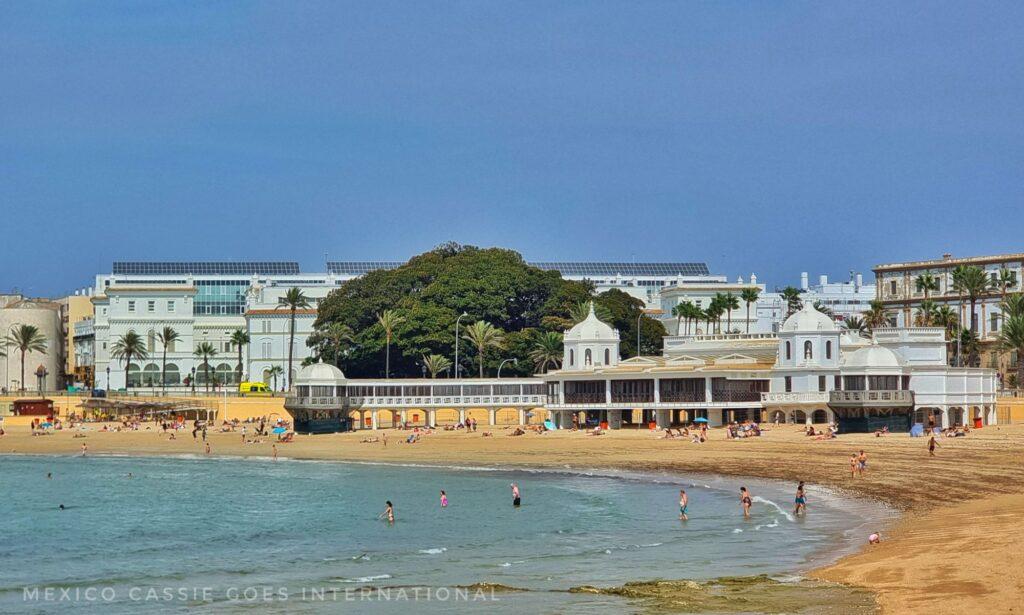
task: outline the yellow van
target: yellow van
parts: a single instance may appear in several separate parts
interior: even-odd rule
[[[253,397],[269,397],[273,395],[273,393],[269,387],[263,382],[243,382],[239,384],[239,392],[240,396],[244,397],[248,396]]]

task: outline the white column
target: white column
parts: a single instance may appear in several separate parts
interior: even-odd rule
[[[605,380],[605,393],[606,397],[605,404],[611,404],[612,402],[611,384],[611,380]]]
[[[436,427],[436,410],[425,409],[426,415],[426,425],[432,428]]]
[[[705,403],[709,403],[713,401],[712,398],[712,386],[710,377],[705,377]]]
[[[660,403],[660,379],[654,379],[653,397],[655,405]]]
[[[527,425],[527,410],[524,408],[520,408],[518,411],[519,425]]]
[[[656,409],[656,424],[659,429],[663,429],[670,426],[671,419],[669,410],[663,409]]]
[[[401,410],[400,412],[400,416],[399,420],[402,425],[404,426],[404,425],[407,421],[407,411],[405,410]]]
[[[608,412],[608,421],[610,429],[620,429],[622,422],[622,415],[623,411],[618,409],[609,409]]]
[[[371,427],[374,431],[379,429],[378,416],[378,410],[370,410],[371,418]]]
[[[709,426],[719,426],[723,425],[723,412],[721,408],[707,408],[707,418]]]
[[[466,420],[466,410],[464,409],[459,409],[459,422],[463,424],[465,424]]]
[[[496,424],[496,415],[497,409],[492,408],[488,409],[489,425],[494,427]]]
[[[940,420],[942,429],[946,429],[950,427],[950,413],[948,407],[941,407],[941,416]]]

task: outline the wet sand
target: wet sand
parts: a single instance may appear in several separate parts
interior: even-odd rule
[[[936,458],[929,458],[925,439],[900,436],[847,435],[830,442],[805,437],[797,426],[783,426],[767,432],[764,437],[729,442],[721,430],[711,430],[711,441],[700,445],[677,439],[663,439],[648,431],[620,431],[600,436],[563,432],[509,437],[510,429],[481,427],[477,433],[436,432],[411,445],[403,442],[409,432],[387,430],[388,444],[360,442],[372,432],[300,437],[295,442],[277,445],[279,457],[435,464],[542,467],[583,469],[610,468],[643,471],[695,472],[813,482],[854,496],[874,498],[906,513],[894,529],[883,534],[883,541],[811,574],[818,578],[873,590],[883,613],[955,613],[983,609],[989,613],[1019,612],[1024,591],[1024,472],[1024,424],[978,429],[965,438],[941,439]],[[74,438],[70,431],[31,438],[27,429],[14,427],[0,441],[0,453],[79,454],[83,441],[91,454],[133,454],[142,455],[205,454],[202,441],[193,441],[190,432],[179,432],[173,441],[153,430],[102,433],[92,424],[85,438]],[[273,436],[260,444],[242,444],[240,433],[208,433],[214,455],[271,456]],[[849,455],[862,449],[869,455],[869,469],[864,477],[849,477]]]

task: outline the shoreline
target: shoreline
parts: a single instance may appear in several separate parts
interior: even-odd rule
[[[872,591],[882,612],[958,613],[970,608],[986,608],[1000,613],[1018,609],[1024,590],[1024,524],[1015,513],[1024,503],[1024,427],[1015,425],[974,430],[969,438],[942,440],[939,457],[928,459],[920,440],[894,434],[881,439],[855,433],[833,441],[809,441],[793,426],[782,426],[757,439],[727,442],[713,429],[710,442],[700,445],[658,438],[649,432],[629,431],[594,437],[568,432],[510,437],[497,428],[490,439],[480,433],[436,432],[411,445],[401,443],[405,432],[390,429],[389,445],[359,442],[368,432],[300,437],[294,443],[277,445],[279,457],[297,461],[328,461],[444,467],[477,471],[534,469],[549,472],[621,472],[674,476],[686,473],[791,482],[802,479],[839,497],[874,500],[898,515],[886,520],[882,545],[861,548],[800,573],[808,578]],[[89,444],[89,455],[205,457],[201,442],[195,444],[185,431],[173,442],[153,431],[119,432],[87,431],[87,438],[72,438],[70,432],[31,438],[26,430],[15,429],[0,440],[0,453],[77,455],[83,441]],[[272,438],[259,445],[241,445],[238,433],[209,433],[214,457],[271,459]],[[869,473],[850,480],[846,461],[851,450],[863,449],[869,453]],[[993,561],[1002,563],[999,583],[986,582]]]

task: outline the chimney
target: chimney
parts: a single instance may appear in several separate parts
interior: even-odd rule
[[[950,253],[945,253],[942,256],[944,261],[945,260],[951,260],[952,258],[952,254]]]
[[[827,285],[828,281],[828,276],[826,275],[820,275],[819,278],[819,283],[822,287],[823,286]]]
[[[863,285],[863,275],[859,273],[857,274],[856,275],[856,288],[859,290]]]
[[[809,283],[808,281],[809,277],[807,272],[802,272],[801,277],[800,288],[805,291],[809,289]]]

